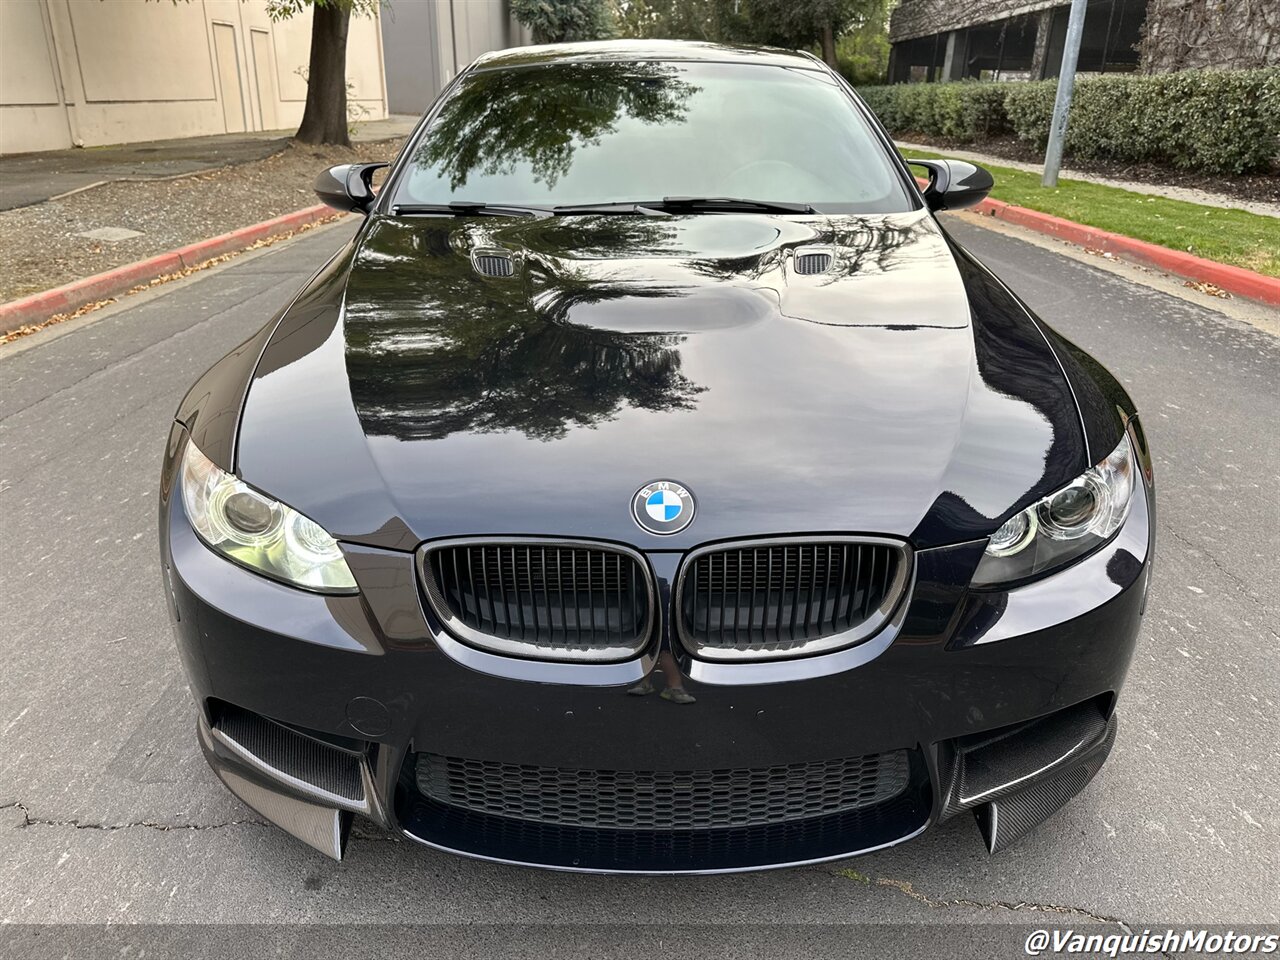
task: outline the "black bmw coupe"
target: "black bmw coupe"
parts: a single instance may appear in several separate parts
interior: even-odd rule
[[[621,42],[524,48],[484,56],[459,75],[422,120],[375,192],[375,164],[332,167],[316,183],[324,202],[366,216],[357,233],[263,329],[204,374],[181,403],[168,442],[160,490],[160,546],[166,591],[208,761],[227,787],[265,817],[332,857],[342,857],[354,814],[434,848],[497,861],[572,870],[670,873],[748,870],[837,859],[899,843],[968,810],[992,852],[1019,838],[1087,785],[1107,757],[1148,588],[1155,526],[1151,461],[1132,400],[1100,364],[1040,321],[1004,284],[950,237],[934,212],[974,205],[992,186],[986,171],[955,161],[926,162],[923,190],[872,113],[840,77],[808,54],[701,44]]]

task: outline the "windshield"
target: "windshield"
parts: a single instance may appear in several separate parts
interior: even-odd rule
[[[401,205],[457,202],[547,206],[654,201],[669,197],[728,197],[807,205],[826,213],[881,213],[907,211],[914,207],[884,150],[844,89],[820,71],[754,64],[651,62],[562,62],[542,66],[482,71],[464,77],[409,153],[392,202]]]

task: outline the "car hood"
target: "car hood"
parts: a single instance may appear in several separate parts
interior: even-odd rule
[[[565,217],[541,220],[493,218],[373,218],[335,266],[315,279],[274,330],[248,390],[238,439],[237,468],[243,478],[309,515],[341,539],[406,550],[427,539],[455,535],[554,535],[616,539],[648,549],[677,549],[720,538],[804,532],[863,532],[907,537],[920,548],[986,536],[1009,514],[1070,479],[1087,466],[1079,415],[1056,358],[1038,327],[1016,300],[921,211],[894,215],[794,218],[747,215]],[[656,477],[676,480],[695,494],[695,521],[679,535],[660,537],[641,530],[629,515],[633,493]],[[506,251],[513,276],[485,277],[476,264],[485,251]],[[814,276],[797,272],[797,251],[831,255],[830,268]]]

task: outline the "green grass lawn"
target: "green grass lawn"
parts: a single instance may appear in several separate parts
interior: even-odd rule
[[[1235,209],[1225,209],[1141,194],[1088,182],[1062,179],[1056,189],[1042,188],[1039,174],[991,164],[988,168],[995,180],[992,198],[1148,242],[1280,278],[1280,220]],[[946,158],[946,154],[912,149],[908,154],[923,159]]]

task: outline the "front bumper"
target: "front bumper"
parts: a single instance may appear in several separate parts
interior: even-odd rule
[[[199,734],[210,764],[230,789],[271,821],[332,856],[341,857],[353,815],[361,815],[429,846],[493,860],[572,870],[672,873],[758,869],[841,858],[899,843],[964,810],[974,810],[990,850],[1000,849],[1052,813],[1089,782],[1109,752],[1117,728],[1113,709],[1135,645],[1149,574],[1152,510],[1140,496],[1118,536],[1099,552],[1044,580],[1009,592],[978,594],[967,588],[984,543],[918,551],[910,601],[880,635],[845,651],[773,663],[718,664],[692,660],[668,637],[660,649],[620,664],[565,664],[508,658],[464,646],[443,632],[422,603],[413,554],[344,544],[361,595],[319,597],[253,575],[219,558],[195,539],[177,495],[161,501],[162,554],[179,649],[200,709]],[[706,770],[766,779],[771,769],[902,754],[908,771],[900,790],[882,802],[805,819],[671,830],[515,818],[498,809],[452,807],[422,793],[418,758],[426,754],[472,762],[553,771],[558,778],[642,777],[656,771],[676,786]],[[663,667],[678,673],[692,704],[627,693],[647,676],[663,678]],[[666,599],[679,556],[657,553],[647,556]]]

